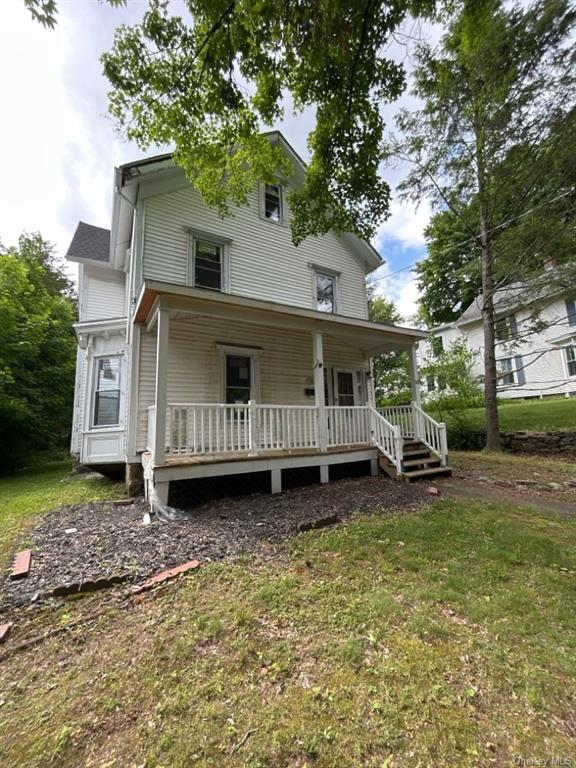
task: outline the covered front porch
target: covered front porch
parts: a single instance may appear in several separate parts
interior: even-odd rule
[[[165,504],[170,480],[270,470],[272,492],[281,490],[282,468],[320,466],[320,480],[327,483],[331,464],[370,460],[373,473],[378,472],[378,458],[383,456],[401,476],[406,440],[419,440],[428,447],[441,464],[446,465],[445,430],[420,408],[415,342],[424,335],[419,331],[389,326],[195,289],[179,289],[177,294],[149,286],[155,297],[143,294],[135,317],[143,322],[141,368],[153,361],[153,402],[140,397],[141,457],[148,485]],[[410,353],[414,402],[410,406],[376,409],[371,360],[377,353],[401,348]]]

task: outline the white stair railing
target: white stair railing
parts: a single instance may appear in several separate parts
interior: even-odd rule
[[[440,458],[442,466],[447,466],[448,458],[446,427],[445,423],[441,422],[437,422],[416,403],[412,402],[411,407],[414,414],[414,437],[422,442],[433,452]]]
[[[372,441],[377,447],[395,466],[398,475],[402,474],[403,448],[403,440],[401,426],[393,424],[389,421],[376,409],[369,407],[370,414]]]
[[[412,405],[400,405],[396,406],[388,406],[377,409],[378,413],[391,423],[400,426],[403,438],[412,439],[415,435],[415,425],[414,420],[415,414]]]

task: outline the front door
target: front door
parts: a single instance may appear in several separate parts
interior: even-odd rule
[[[246,404],[252,399],[253,375],[252,357],[250,355],[236,354],[226,354],[226,371],[225,392],[227,404]]]
[[[355,406],[356,379],[355,372],[349,371],[335,370],[335,404],[339,406]]]

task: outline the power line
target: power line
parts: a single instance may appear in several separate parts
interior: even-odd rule
[[[489,234],[495,231],[499,230],[541,208],[551,204],[571,194],[576,191],[576,186],[569,190],[549,200],[537,205],[517,216],[509,219],[488,230],[482,234],[475,235],[461,242],[446,248],[438,252],[438,255],[442,255],[465,245],[471,242],[479,239],[484,235]],[[389,273],[379,279],[383,280],[387,278],[405,271],[413,269],[421,260],[416,260],[409,265]]]

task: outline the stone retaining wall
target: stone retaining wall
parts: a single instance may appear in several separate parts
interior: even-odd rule
[[[560,454],[576,456],[576,430],[570,431],[530,432],[501,432],[503,450],[515,453],[554,454]]]

